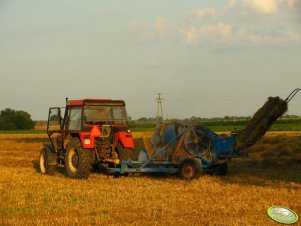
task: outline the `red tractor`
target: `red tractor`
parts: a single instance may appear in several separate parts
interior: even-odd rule
[[[40,169],[42,174],[53,174],[57,166],[64,166],[66,171],[67,176],[74,178],[87,178],[93,166],[100,166],[102,169],[119,167],[121,159],[127,158],[128,152],[134,148],[134,140],[132,134],[128,128],[127,116],[125,108],[125,102],[121,100],[101,99],[93,99],[71,100],[66,99],[66,104],[64,117],[61,117],[61,108],[57,107],[50,108],[48,117],[47,132],[50,142],[44,146],[40,154]]]

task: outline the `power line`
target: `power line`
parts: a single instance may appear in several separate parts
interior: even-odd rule
[[[163,123],[163,114],[162,101],[164,100],[161,96],[163,95],[160,93],[158,93],[158,97],[156,98],[157,102],[157,123],[161,122],[160,121],[160,119],[161,119]]]

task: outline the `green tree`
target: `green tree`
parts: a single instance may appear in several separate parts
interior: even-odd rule
[[[3,130],[14,130],[18,129],[22,130],[29,129],[33,129],[35,124],[33,120],[31,119],[31,115],[28,113],[24,111],[19,111],[8,108],[5,109],[0,111],[0,129]]]

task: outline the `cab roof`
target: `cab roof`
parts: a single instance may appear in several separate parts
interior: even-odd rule
[[[125,106],[125,102],[122,100],[103,99],[102,99],[96,99],[86,98],[88,99],[71,100],[67,100],[66,106],[76,106],[93,105],[112,105]]]

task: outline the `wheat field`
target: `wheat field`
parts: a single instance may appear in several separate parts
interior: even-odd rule
[[[39,151],[47,140],[46,135],[0,135],[0,225],[278,225],[268,218],[266,212],[269,207],[275,205],[288,206],[301,216],[301,135],[297,133],[290,134],[282,133],[271,133],[258,144],[248,150],[250,158],[240,159],[235,159],[230,163],[228,175],[223,177],[208,175],[203,175],[200,179],[191,181],[182,181],[175,175],[144,175],[136,174],[117,178],[93,172],[87,180],[76,180],[68,178],[64,175],[64,170],[59,168],[54,176],[41,175],[38,171],[38,164]]]

